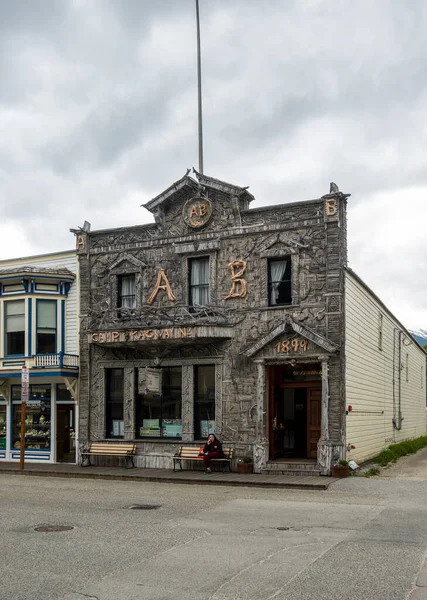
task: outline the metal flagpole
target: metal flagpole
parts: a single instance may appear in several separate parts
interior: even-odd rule
[[[196,9],[197,31],[197,59],[198,81],[198,130],[199,152],[199,172],[203,175],[203,139],[202,116],[202,97],[201,74],[201,54],[200,33],[199,0],[196,0]]]

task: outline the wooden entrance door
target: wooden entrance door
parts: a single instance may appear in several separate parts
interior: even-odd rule
[[[321,434],[321,389],[309,389],[307,391],[307,456],[310,458],[317,458],[317,444]]]

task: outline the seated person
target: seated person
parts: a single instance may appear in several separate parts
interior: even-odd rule
[[[224,455],[221,442],[218,440],[214,434],[209,434],[207,442],[203,448],[201,452],[201,456],[203,456],[204,464],[206,468],[206,472],[210,474],[211,470],[210,463],[213,458],[222,458]]]

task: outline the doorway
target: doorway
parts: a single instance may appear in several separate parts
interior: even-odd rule
[[[268,430],[270,460],[285,459],[317,459],[317,445],[321,432],[321,380],[320,365],[307,369],[300,365],[296,368],[291,366],[275,366],[269,367]]]
[[[75,445],[75,404],[57,404],[57,433],[56,438],[57,458],[57,462],[61,462],[74,463],[76,458]]]

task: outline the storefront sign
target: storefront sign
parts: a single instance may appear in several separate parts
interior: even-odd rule
[[[303,338],[293,338],[291,339],[286,339],[279,342],[276,347],[278,354],[303,353],[307,351],[309,347],[309,343],[307,339]]]
[[[117,331],[95,332],[91,334],[91,341],[99,344],[153,340],[162,339],[176,339],[193,338],[193,327],[186,327],[180,328],[174,327],[176,328],[152,329]]]

